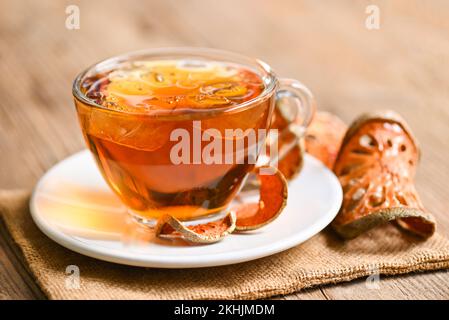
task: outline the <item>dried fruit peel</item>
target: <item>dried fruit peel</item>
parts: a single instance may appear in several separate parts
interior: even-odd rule
[[[279,170],[284,176],[287,180],[291,180],[295,178],[299,173],[303,167],[304,159],[304,141],[302,138],[298,143],[293,146],[291,150],[280,160],[277,165]]]
[[[288,189],[286,180],[280,171],[272,167],[270,169],[274,170],[274,174],[270,175],[261,175],[260,172],[261,168],[268,168],[266,167],[256,168],[255,174],[257,175],[260,182],[260,186],[259,190],[260,196],[258,203],[242,204],[232,209],[236,212],[237,221],[236,222],[236,230],[241,231],[254,230],[263,227],[271,222],[279,216],[286,204],[288,195]]]
[[[239,205],[233,208],[226,217],[220,220],[204,224],[189,226],[184,225],[182,222],[170,215],[165,215],[160,218],[155,228],[155,232],[156,236],[164,238],[181,238],[191,243],[202,244],[207,244],[217,242],[221,240],[227,235],[235,231],[246,231],[258,229],[270,223],[279,216],[286,204],[288,195],[287,182],[281,172],[274,167],[264,166],[255,169],[254,173],[256,174],[260,182],[259,186],[260,194],[260,198],[258,203],[247,203]],[[272,170],[273,175],[260,174],[261,168]]]
[[[204,244],[214,243],[220,241],[227,235],[233,232],[236,226],[236,216],[235,212],[231,211],[222,219],[208,223],[190,226],[185,226],[182,222],[170,215],[165,215],[160,218],[155,228],[155,234],[159,237],[179,237],[191,243]]]
[[[315,114],[315,115],[306,133],[305,140],[305,151],[323,162],[326,166],[332,170],[340,148],[343,139],[347,130],[346,124],[337,116],[328,112],[320,111]]]
[[[287,180],[292,180],[301,170],[303,165],[304,151],[304,140],[294,129],[297,127],[295,121],[295,115],[292,110],[288,109],[289,106],[277,103],[275,108],[271,125],[271,128],[279,131],[278,147],[279,153],[279,159],[277,165],[278,168]],[[282,154],[285,147],[288,151]]]
[[[280,130],[279,143],[280,149],[296,138],[296,142],[292,149],[281,158],[278,163],[278,168],[289,181],[295,178],[302,168],[303,163],[304,151],[321,160],[328,168],[332,169],[347,128],[346,124],[338,117],[331,113],[323,111],[316,112],[310,125],[303,138],[290,128],[300,122],[299,119],[292,121],[287,118],[292,116],[290,111],[285,115],[286,111],[276,107],[272,127]]]
[[[332,224],[333,228],[344,238],[353,238],[378,225],[388,221],[395,221],[401,228],[424,238],[430,237],[435,232],[435,222],[432,216],[424,208],[414,186],[414,177],[420,154],[419,146],[405,121],[396,113],[392,111],[380,111],[375,113],[365,114],[352,123],[345,136],[335,164],[334,171],[337,175],[343,187],[344,197],[342,209]]]

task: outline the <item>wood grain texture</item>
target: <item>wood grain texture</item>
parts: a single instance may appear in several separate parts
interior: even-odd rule
[[[393,108],[406,118],[422,145],[423,155],[417,178],[417,187],[426,206],[437,217],[439,231],[449,234],[448,198],[449,116],[449,2],[443,0],[343,1],[217,1],[190,0],[186,1],[62,1],[2,0],[0,4],[0,152],[2,159],[0,170],[0,188],[31,188],[48,168],[70,154],[84,148],[71,97],[71,83],[77,73],[94,62],[109,56],[142,48],[168,46],[200,46],[222,48],[261,58],[273,66],[279,75],[300,79],[314,92],[320,108],[337,113],[348,123],[361,112],[374,109]],[[350,283],[307,290],[284,298],[307,299],[388,298],[449,299],[449,274],[444,271],[381,279],[379,290],[368,290],[363,280]],[[0,230],[0,298],[28,299],[41,297],[17,259],[13,255],[4,230]],[[65,7],[70,4],[77,4],[81,12],[81,30],[66,30],[65,25]],[[381,23],[379,31],[365,29],[366,5],[375,3],[380,7]]]

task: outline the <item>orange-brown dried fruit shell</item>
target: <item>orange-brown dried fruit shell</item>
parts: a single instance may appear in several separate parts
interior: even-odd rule
[[[293,179],[301,170],[303,165],[304,151],[304,141],[297,131],[299,120],[296,119],[297,113],[297,108],[289,104],[276,103],[272,118],[271,129],[278,129],[278,138],[277,149],[279,159],[276,165],[287,180]]]
[[[331,113],[323,111],[319,111],[315,115],[305,135],[305,151],[323,162],[322,163],[332,170],[340,148],[343,139],[347,130],[347,125],[337,116]]]
[[[291,124],[288,119],[282,116],[282,113],[276,109],[273,124],[273,128],[280,129],[279,142],[280,150],[294,139],[298,139],[295,144],[278,162],[278,168],[284,175],[287,180],[291,180],[299,173],[302,168],[304,155],[304,150],[324,163],[328,168],[332,169],[347,128],[346,124],[337,116],[331,113],[324,111],[320,111],[316,112],[310,125],[307,129],[305,136],[300,138],[296,136],[294,130],[290,130],[292,125],[295,129],[299,122],[296,118]]]
[[[259,187],[260,198],[258,203],[241,204],[231,209],[236,212],[236,230],[239,231],[255,230],[264,226],[271,222],[278,217],[286,205],[288,194],[288,189],[286,180],[280,171],[273,167],[263,167],[259,168],[256,168],[255,173],[257,175],[260,182]],[[272,174],[260,174],[261,170],[271,170]]]
[[[277,166],[279,170],[284,176],[287,180],[291,180],[295,178],[297,174],[301,171],[304,161],[304,149],[302,140],[295,144],[292,149],[287,152],[283,158],[279,160]]]
[[[414,186],[414,177],[420,154],[419,146],[405,121],[396,113],[392,111],[379,111],[363,115],[353,122],[345,136],[335,164],[334,170],[342,185],[344,193],[343,205],[332,226],[343,238],[353,238],[367,230],[387,221],[395,221],[402,228],[422,237],[429,237],[435,232],[435,222],[433,218],[424,208]]]
[[[227,235],[233,232],[236,225],[236,213],[231,211],[223,218],[219,220],[203,224],[189,226],[185,226],[181,221],[170,215],[165,215],[160,218],[155,228],[155,232],[156,236],[164,238],[179,237],[191,243],[204,244],[214,243],[220,241]]]

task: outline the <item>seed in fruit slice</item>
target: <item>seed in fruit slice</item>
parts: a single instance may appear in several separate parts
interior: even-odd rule
[[[230,101],[225,97],[210,95],[198,94],[200,95],[189,96],[187,99],[188,102],[191,103],[193,107],[210,107],[226,105],[230,103]]]
[[[181,238],[188,242],[200,244],[205,244],[217,242],[223,239],[227,235],[234,231],[236,224],[236,215],[232,210],[222,219],[209,223],[190,226],[185,226],[181,221],[170,215],[165,215],[160,218],[155,228],[156,236],[164,238]]]
[[[328,112],[320,111],[315,114],[315,115],[306,133],[305,140],[305,147],[307,152],[322,161],[326,166],[332,170],[342,141],[347,129],[346,124],[337,116]]]
[[[177,76],[173,73],[152,71],[153,72],[148,72],[142,75],[141,78],[147,84],[151,86],[149,87],[161,87],[170,86],[177,82],[180,77],[181,76]]]
[[[288,195],[287,182],[281,172],[273,167],[263,166],[265,167],[256,168],[254,173],[258,178],[260,182],[259,189],[260,196],[258,203],[248,203],[238,205],[231,210],[236,212],[237,219],[236,226],[236,231],[242,231],[258,229],[266,225],[271,222],[279,216],[286,204]],[[267,169],[275,173],[270,175],[265,174],[261,174],[261,169]]]
[[[219,82],[217,83],[211,83],[204,85],[200,88],[200,92],[204,94],[213,94],[217,91],[223,89],[227,89],[232,87],[234,83],[230,82]]]
[[[406,122],[396,113],[392,111],[385,111],[362,115],[349,128],[345,136],[335,164],[334,171],[338,177],[343,188],[344,196],[342,208],[332,224],[333,228],[344,238],[353,238],[367,230],[387,221],[394,221],[402,228],[425,238],[429,237],[435,232],[435,222],[431,214],[425,210],[420,200],[414,185],[414,177],[419,158],[419,147]]]
[[[202,93],[207,94],[215,95],[228,98],[244,96],[248,91],[246,87],[240,85],[236,82],[228,81],[223,82],[219,82],[211,84],[206,85],[201,87],[200,90]]]
[[[215,92],[215,95],[227,97],[236,97],[245,95],[247,93],[247,89],[245,87],[237,85],[226,88],[220,89]]]

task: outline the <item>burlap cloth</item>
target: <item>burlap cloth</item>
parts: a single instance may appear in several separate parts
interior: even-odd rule
[[[0,191],[0,212],[7,229],[17,245],[17,251],[46,295],[52,299],[253,299],[291,293],[312,286],[347,281],[377,273],[389,275],[446,268],[449,268],[449,241],[438,233],[426,241],[420,241],[401,232],[392,225],[382,226],[348,242],[341,241],[331,230],[325,230],[308,241],[294,248],[273,256],[245,263],[221,267],[177,270],[142,268],[125,266],[99,261],[70,251],[52,241],[39,231],[31,219],[28,208],[28,193],[19,191]],[[80,289],[66,288],[66,269],[67,265],[77,265],[80,271]]]

